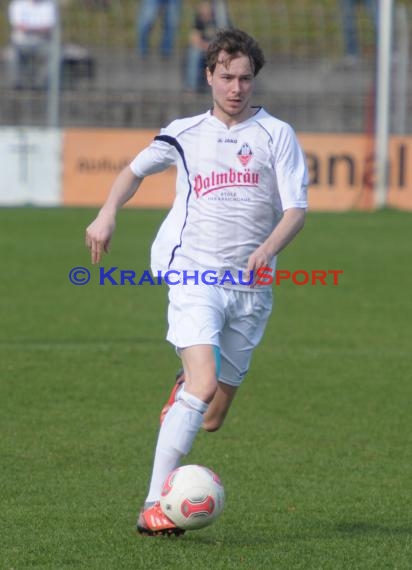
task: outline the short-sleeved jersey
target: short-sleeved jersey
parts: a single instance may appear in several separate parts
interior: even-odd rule
[[[41,2],[34,2],[27,0],[13,0],[9,6],[9,19],[10,23],[13,28],[12,35],[13,42],[19,45],[36,45],[39,37],[45,37],[46,33],[45,30],[50,30],[56,25],[56,16],[55,7],[53,1],[49,0]]]
[[[215,271],[220,277],[230,270],[233,276],[245,271],[249,257],[270,235],[287,208],[307,208],[307,171],[304,156],[293,130],[289,125],[268,114],[264,109],[258,108],[252,117],[229,128],[209,111],[201,115],[175,121],[161,131],[154,141],[135,158],[130,166],[136,176],[142,177],[162,171],[172,164],[177,167],[176,195],[172,208],[161,226],[152,246],[152,271],[183,270]],[[225,286],[242,287],[225,282]],[[275,258],[270,265],[275,269]]]

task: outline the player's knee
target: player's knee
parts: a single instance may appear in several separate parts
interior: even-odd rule
[[[210,385],[210,400],[208,401],[212,401],[215,396],[215,395],[217,391],[217,382],[215,379]]]
[[[205,418],[205,419],[202,425],[203,429],[208,432],[214,432],[218,431],[223,424],[224,422],[224,418],[218,417],[214,417],[210,418]]]
[[[217,382],[213,379],[206,379],[206,381],[199,382],[187,381],[186,384],[186,390],[199,398],[203,401],[209,404],[213,399],[215,395],[217,388]]]
[[[210,433],[215,432],[219,430],[222,424],[218,422],[208,421],[209,422],[204,422],[202,426],[204,430]]]

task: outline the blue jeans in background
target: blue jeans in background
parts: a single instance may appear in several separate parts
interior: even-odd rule
[[[136,21],[137,39],[137,48],[140,55],[144,56],[148,54],[150,50],[150,37],[152,29],[161,10],[162,12],[162,37],[160,47],[160,54],[167,57],[172,54],[174,46],[176,32],[179,22],[180,16],[181,0],[142,0],[140,6]]]
[[[205,84],[205,52],[202,50],[194,46],[189,46],[187,51],[186,58],[185,81],[185,88],[191,91],[199,91]]]
[[[357,21],[356,6],[362,4],[367,8],[374,23],[375,30],[377,26],[377,11],[376,0],[340,0],[342,16],[343,36],[345,53],[346,55],[355,57],[359,55],[359,44],[357,28]]]

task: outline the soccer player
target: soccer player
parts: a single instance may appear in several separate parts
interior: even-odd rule
[[[161,226],[152,247],[151,260],[153,273],[174,270],[173,281],[180,275],[180,284],[169,286],[168,329],[167,338],[176,348],[181,358],[184,372],[180,374],[163,411],[148,495],[136,523],[139,533],[150,535],[183,533],[161,511],[159,502],[162,485],[167,476],[190,450],[200,427],[210,432],[219,429],[248,370],[254,349],[261,340],[272,306],[272,290],[265,280],[256,280],[256,272],[263,267],[275,268],[276,256],[303,227],[307,202],[307,172],[303,153],[290,126],[267,113],[263,108],[251,104],[255,78],[264,63],[264,56],[257,42],[242,30],[226,29],[218,32],[207,51],[207,79],[213,98],[213,107],[202,115],[172,121],[117,177],[105,203],[86,231],[86,245],[91,251],[91,263],[98,263],[108,248],[114,230],[116,211],[132,197],[146,176],[162,171],[172,164],[177,168],[176,195],[172,209]],[[216,285],[209,285],[209,275],[219,276]],[[199,280],[181,277],[192,275],[198,270]]]

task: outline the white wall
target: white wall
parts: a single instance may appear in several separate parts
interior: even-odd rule
[[[28,204],[48,206],[61,204],[62,133],[60,130],[33,128],[0,128],[0,205],[6,205],[10,206]]]

